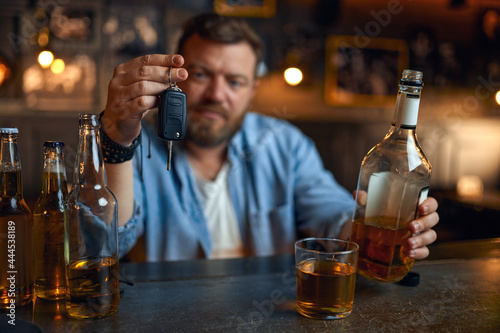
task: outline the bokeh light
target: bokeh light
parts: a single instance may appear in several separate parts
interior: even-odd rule
[[[49,68],[51,65],[54,59],[52,52],[48,51],[43,51],[39,54],[38,61],[42,68]]]
[[[44,47],[48,45],[49,39],[49,32],[48,28],[44,27],[43,27],[39,30],[38,39],[37,41],[40,47]]]
[[[61,59],[55,59],[52,64],[51,67],[51,71],[55,74],[59,74],[63,72],[65,68],[65,64],[63,60]]]
[[[303,79],[303,75],[299,68],[289,68],[285,70],[284,75],[285,80],[289,85],[294,86],[298,85],[302,80]]]
[[[3,60],[0,56],[0,86],[2,86],[6,80],[8,80],[11,76],[11,70],[7,65],[3,63]]]

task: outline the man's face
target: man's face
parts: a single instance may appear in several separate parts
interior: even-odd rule
[[[201,147],[213,147],[227,143],[240,127],[250,102],[256,93],[257,82],[254,77],[256,62],[256,57],[249,44],[245,42],[234,44],[223,44],[204,39],[196,34],[189,38],[184,46],[183,56],[185,60],[184,66],[188,71],[189,77],[185,82],[179,83],[179,87],[187,94],[187,123],[186,140],[191,142]]]

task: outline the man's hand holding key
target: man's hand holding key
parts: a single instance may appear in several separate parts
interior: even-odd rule
[[[108,88],[108,95],[106,107],[102,120],[102,126],[109,138],[118,144],[126,147],[130,145],[139,134],[141,129],[141,120],[148,111],[158,106],[159,96],[163,91],[170,87],[169,80],[169,71],[171,67],[170,78],[171,82],[177,82],[186,80],[188,76],[187,70],[181,67],[184,63],[184,58],[180,55],[171,55],[153,54],[139,57],[116,67]]]

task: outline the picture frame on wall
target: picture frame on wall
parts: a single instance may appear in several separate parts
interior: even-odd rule
[[[76,49],[90,52],[94,52],[98,51],[102,43],[100,29],[102,25],[102,15],[103,9],[102,4],[91,2],[76,1],[60,6],[56,6],[52,11],[48,19],[47,26],[50,32],[50,46],[56,50],[67,50],[72,51]]]
[[[214,0],[214,10],[217,14],[227,16],[255,17],[259,17],[266,18],[273,17],[276,13],[276,0]]]
[[[407,44],[404,40],[384,38],[373,38],[364,36],[330,35],[326,41],[324,99],[327,104],[333,106],[376,107],[392,107],[395,101],[394,97],[397,92],[397,83],[402,72],[409,65],[409,52]]]

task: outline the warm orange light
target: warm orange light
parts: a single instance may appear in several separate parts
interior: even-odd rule
[[[10,78],[11,73],[10,68],[9,68],[5,65],[2,63],[0,63],[0,86],[8,79]]]
[[[52,52],[48,51],[43,51],[39,54],[38,61],[42,68],[49,68],[51,65],[54,59]]]
[[[500,105],[500,89],[496,94],[495,98],[498,105]]]
[[[42,27],[39,31],[38,38],[38,42],[39,46],[43,47],[47,46],[47,45],[49,41],[49,31],[47,27]]]
[[[45,47],[48,43],[49,39],[47,34],[40,34],[38,37],[38,43],[41,47]]]
[[[284,75],[285,81],[290,85],[295,86],[299,84],[302,81],[303,77],[302,72],[297,68],[289,68],[285,70]]]
[[[464,175],[460,176],[457,182],[457,192],[460,197],[473,198],[481,198],[483,195],[484,186],[482,180],[479,176],[475,175]]]
[[[59,74],[63,72],[65,68],[65,64],[63,60],[61,59],[55,59],[52,64],[51,67],[51,71],[55,74]]]

